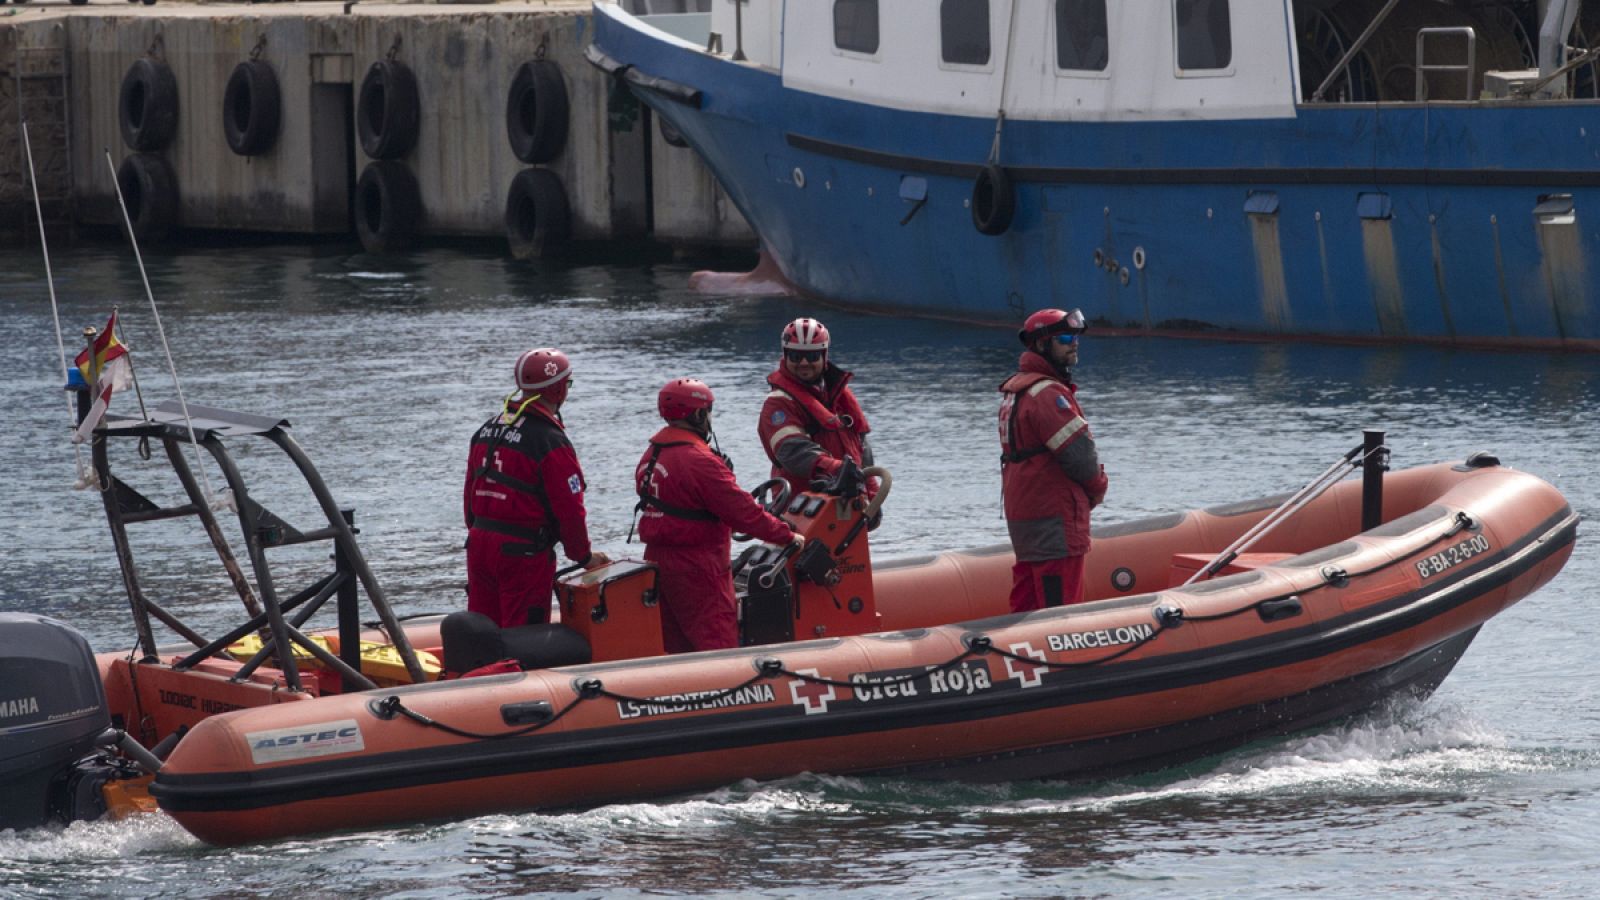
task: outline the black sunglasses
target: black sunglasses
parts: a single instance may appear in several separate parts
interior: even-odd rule
[[[819,362],[824,356],[826,351],[820,350],[808,350],[786,349],[785,354],[788,361],[796,363],[803,362]]]

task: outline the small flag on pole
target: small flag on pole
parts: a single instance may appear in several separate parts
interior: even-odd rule
[[[114,310],[104,330],[96,337],[91,347],[85,349],[75,358],[75,363],[95,397],[90,410],[75,432],[72,439],[73,443],[82,443],[88,440],[93,430],[105,416],[113,391],[127,389],[132,383],[132,370],[127,348],[116,336],[117,314]]]

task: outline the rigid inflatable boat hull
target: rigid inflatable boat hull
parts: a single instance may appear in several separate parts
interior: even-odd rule
[[[1537,478],[1507,469],[1439,465],[1390,474],[1386,482],[1384,526],[1359,534],[1358,484],[1340,485],[1257,548],[1280,556],[1252,571],[1171,588],[1164,568],[1177,550],[1219,549],[1267,513],[1272,504],[1257,503],[1127,525],[1098,536],[1088,569],[1093,603],[1018,615],[992,616],[1003,607],[1010,561],[1004,554],[948,555],[879,572],[875,582],[887,632],[676,656],[627,660],[333,696],[211,716],[185,736],[151,790],[165,811],[208,843],[233,844],[305,833],[533,809],[583,807],[810,772],[995,780],[1038,777],[1081,778],[1193,759],[1252,739],[1315,726],[1368,708],[1399,692],[1426,694],[1442,680],[1487,619],[1555,576],[1571,553],[1579,520],[1558,492]],[[958,610],[992,613],[961,622]]]

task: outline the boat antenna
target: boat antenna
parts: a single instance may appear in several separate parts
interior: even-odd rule
[[[64,385],[69,379],[57,297],[55,291],[36,173],[32,154],[27,120],[21,121],[21,128],[39,231],[55,332]],[[74,444],[78,489],[84,489],[91,484],[90,471],[84,460],[81,444]],[[72,400],[69,396],[67,402],[70,417],[77,417]]]
[[[211,489],[208,475],[201,456],[190,411],[183,393],[173,357],[162,324],[136,237],[127,208],[116,169],[108,148],[103,148],[104,157],[112,176],[112,182],[150,306],[152,315],[175,388],[197,466],[201,476],[202,487],[208,505],[215,510],[219,505]]]

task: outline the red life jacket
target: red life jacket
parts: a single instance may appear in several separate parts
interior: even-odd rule
[[[809,477],[801,480],[778,465],[776,448],[787,440],[803,438],[815,444],[833,460],[825,466],[829,473],[838,467],[837,461],[848,458],[863,465],[863,438],[871,429],[849,384],[852,374],[830,364],[824,377],[827,388],[826,396],[817,388],[793,377],[781,366],[766,377],[772,390],[764,404],[758,429],[765,451],[773,463],[773,476],[787,478],[797,491],[809,489]]]

